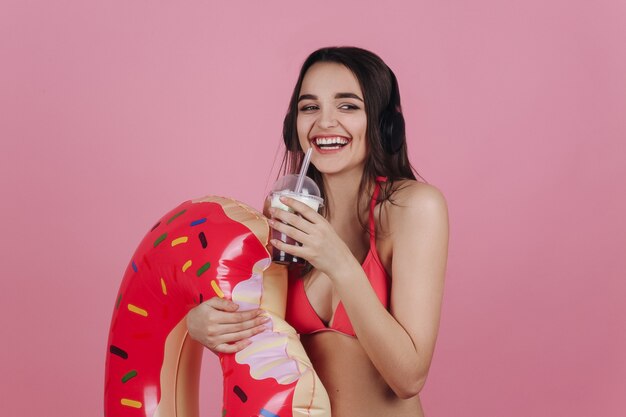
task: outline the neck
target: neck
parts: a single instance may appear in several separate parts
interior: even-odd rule
[[[357,201],[361,200],[361,207],[368,207],[369,197],[368,192],[363,195],[359,195],[359,188],[363,171],[359,170],[358,172],[352,172],[337,174],[323,174],[323,179],[326,191],[326,200],[325,204],[329,207],[332,218],[342,221],[351,218],[356,218],[356,211]],[[364,201],[367,204],[363,205]]]

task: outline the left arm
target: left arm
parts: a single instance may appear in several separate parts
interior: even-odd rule
[[[424,386],[431,363],[438,331],[447,257],[448,235],[448,219],[446,202],[443,196],[436,188],[429,186],[422,188],[410,186],[400,192],[397,206],[390,205],[389,221],[392,243],[392,259],[391,312],[387,312],[370,286],[360,265],[333,279],[339,294],[361,344],[375,366],[389,385],[400,398],[408,398],[417,395]]]
[[[283,212],[276,215],[294,226],[276,225],[296,240],[303,243],[303,247],[294,247],[276,242],[271,242],[288,252],[306,259],[316,268],[328,275],[336,289],[362,346],[383,378],[399,397],[408,398],[417,395],[424,385],[430,365],[438,331],[448,246],[448,218],[446,202],[442,194],[433,186],[413,184],[397,192],[397,204],[389,207],[389,224],[392,242],[392,261],[391,312],[387,311],[378,299],[359,263],[325,219],[304,205],[292,200],[284,202],[303,215],[305,219]]]

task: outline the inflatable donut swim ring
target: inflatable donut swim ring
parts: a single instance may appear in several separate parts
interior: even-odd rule
[[[268,329],[252,337],[250,345],[235,354],[220,354],[224,392],[222,417],[252,417],[330,416],[330,403],[326,392],[302,346],[294,329],[284,321],[286,303],[287,275],[285,267],[271,263],[271,257],[266,248],[270,228],[262,214],[237,201],[220,197],[207,197],[185,202],[164,216],[143,239],[127,267],[115,304],[110,328],[105,373],[105,417],[137,416],[154,417],[197,417],[199,413],[199,380],[203,347],[188,336],[185,320],[187,312],[196,305],[216,295],[237,302],[241,311],[261,307],[269,316]]]

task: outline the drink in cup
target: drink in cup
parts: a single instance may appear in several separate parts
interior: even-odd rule
[[[271,207],[292,212],[294,211],[280,201],[280,197],[285,196],[301,202],[312,208],[313,210],[318,211],[320,206],[323,204],[323,200],[320,196],[320,192],[319,188],[311,178],[304,176],[299,192],[295,191],[298,185],[299,176],[295,174],[290,174],[280,178],[274,185],[272,190],[269,195],[270,203]],[[304,264],[304,259],[299,258],[273,247],[272,250],[272,260],[277,263],[286,264],[294,263],[297,264]],[[299,245],[299,243],[285,234],[272,228],[272,238],[276,239],[291,245]]]

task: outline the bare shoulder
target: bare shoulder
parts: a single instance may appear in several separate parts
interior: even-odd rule
[[[422,217],[439,217],[445,215],[447,218],[447,202],[442,192],[436,186],[413,180],[403,180],[397,182],[394,186],[394,190],[391,197],[391,201],[387,206],[389,225],[391,226],[398,221],[404,223],[407,216],[413,217],[417,216]]]
[[[431,277],[433,282],[442,282],[446,263],[449,232],[449,224],[447,202],[442,192],[435,186],[415,181],[406,181],[399,185],[397,189],[392,195],[393,202],[389,205],[389,224],[390,230],[389,249],[391,253],[392,269],[396,282],[404,277],[420,276],[420,282],[426,282]]]
[[[402,180],[394,183],[390,199],[382,202],[378,225],[380,229],[377,239],[377,248],[381,261],[388,273],[392,274],[392,259],[397,258],[399,247],[405,249],[399,251],[401,253],[409,248],[416,251],[421,241],[433,242],[433,239],[447,240],[448,230],[448,212],[446,199],[441,191],[432,185],[412,180]],[[414,254],[410,253],[405,257],[417,259]]]
[[[447,202],[442,192],[436,186],[413,180],[402,180],[394,183],[390,199],[382,203],[380,216],[378,220],[381,231],[381,250],[391,253],[393,236],[411,233],[418,228],[423,230],[423,225],[435,222],[447,229],[448,215]]]

